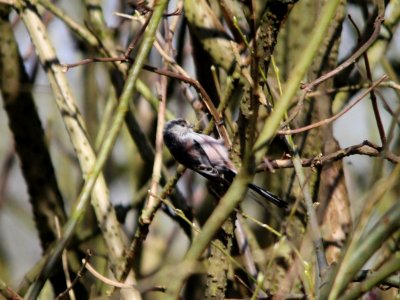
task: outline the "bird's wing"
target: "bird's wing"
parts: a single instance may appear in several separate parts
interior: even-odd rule
[[[194,140],[195,144],[197,144],[198,149],[204,154],[202,157],[206,158],[206,161],[202,161],[202,163],[212,165],[210,166],[216,167],[225,166],[232,169],[232,164],[229,159],[229,155],[227,150],[224,145],[222,140],[218,140],[206,135],[202,134],[197,134]]]
[[[205,149],[202,145],[202,141],[194,140],[193,143],[193,149],[198,155],[198,164],[194,166],[194,170],[199,173],[205,177],[209,179],[217,178],[221,176],[220,175],[218,169],[214,167],[213,163],[206,151],[207,147]]]
[[[218,181],[228,183],[232,181],[235,174],[232,170],[232,164],[228,156],[228,152],[225,147],[221,140],[217,140],[213,138],[206,135],[201,134],[197,134],[194,140],[193,144],[195,148],[199,155],[200,159],[199,160],[200,164],[196,166],[195,172],[196,171],[205,177],[209,179],[218,179]]]

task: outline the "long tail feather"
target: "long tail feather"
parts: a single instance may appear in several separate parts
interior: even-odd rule
[[[248,187],[272,203],[278,206],[278,207],[287,208],[288,206],[287,202],[283,200],[277,196],[266,190],[258,186],[251,183]]]

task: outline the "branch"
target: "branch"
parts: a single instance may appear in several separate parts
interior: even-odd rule
[[[385,146],[387,142],[384,129],[379,111],[377,103],[376,94],[375,96],[374,90],[370,90],[370,96],[374,114],[376,121],[379,133],[381,140],[382,146]],[[363,53],[363,57],[367,75],[369,81],[372,83],[372,75],[370,66],[367,53],[365,53],[367,52]],[[361,43],[361,33],[359,29],[351,16],[349,14],[349,18],[351,22],[355,28],[358,35],[358,38]]]
[[[157,74],[177,79],[191,85],[201,94],[203,102],[208,111],[212,116],[215,122],[224,141],[228,141],[229,139],[220,114],[215,107],[211,99],[205,90],[200,83],[196,80],[171,71],[157,68],[152,66],[147,65],[143,65],[143,69],[149,71],[153,72]],[[85,59],[79,62],[71,64],[60,64],[64,68],[64,72],[66,72],[71,68],[82,65],[88,64],[94,62],[130,62],[134,64],[135,60],[125,57],[109,57],[103,58],[99,57],[97,58],[91,58]]]
[[[337,114],[331,117],[312,124],[299,128],[291,130],[280,130],[279,129],[278,134],[285,135],[290,135],[299,133],[313,129],[331,123],[346,113],[351,109],[366,96],[376,87],[383,81],[387,79],[388,77],[387,75],[383,75],[381,78],[376,81],[361,95],[352,103],[350,104]]]
[[[33,285],[30,293],[28,299],[36,299],[38,296],[47,278],[51,273],[53,266],[59,259],[63,251],[69,243],[79,222],[82,218],[93,191],[99,193],[99,187],[103,186],[104,178],[100,175],[103,167],[110,153],[120,131],[134,91],[135,84],[152,45],[153,38],[164,10],[168,1],[158,1],[154,12],[138,52],[137,60],[131,69],[120,97],[120,101],[116,110],[117,112],[108,136],[104,142],[99,152],[97,159],[93,155],[93,159],[89,161],[84,156],[87,167],[87,176],[74,208],[64,230],[65,234],[62,238],[55,246],[54,250],[46,261],[39,279]],[[116,220],[115,213],[110,215],[109,208],[109,202],[97,203],[102,210],[98,218],[102,226],[115,225],[103,234],[106,239],[110,255],[110,260],[115,268],[115,274],[118,279],[123,272],[124,268],[121,263],[122,242]],[[35,13],[29,9],[28,3],[24,1],[20,1],[20,7],[24,22],[31,21],[39,22]],[[54,62],[55,55],[51,49],[51,55],[50,60],[42,58],[45,69],[53,68],[66,86],[66,78],[59,73],[59,67]],[[37,27],[30,26],[31,34],[43,35],[44,29],[39,30]],[[36,40],[39,49],[48,42],[41,37],[41,44]],[[62,97],[63,96],[72,102],[71,92],[67,94],[61,93]],[[54,89],[60,89],[55,78]],[[106,197],[109,193],[104,190],[102,197]],[[129,280],[134,280],[133,276],[129,276]],[[81,132],[81,128],[76,128],[76,131]],[[72,112],[67,115],[76,116]],[[115,223],[111,222],[115,217]],[[80,126],[84,129],[84,124]],[[88,145],[89,150],[93,151]]]
[[[366,52],[379,36],[380,30],[381,25],[385,18],[380,14],[376,19],[374,23],[374,30],[371,36],[364,45],[363,45],[352,55],[349,58],[336,68],[313,81],[307,84],[303,84],[301,88],[307,91],[310,91],[318,85],[324,81],[334,76],[352,64],[365,52]]]
[[[341,149],[333,153],[322,156],[322,155],[311,158],[305,158],[301,159],[301,165],[304,167],[314,167],[319,166],[343,159],[345,157],[356,155],[363,155],[373,157],[380,157],[384,153],[382,147],[378,146],[367,140],[366,140],[361,143]],[[274,169],[293,168],[293,163],[291,159],[278,159],[276,160],[268,161],[268,163],[264,163],[257,167],[257,172],[261,172],[269,170],[269,165]],[[395,164],[400,163],[400,157],[391,152],[387,152],[383,158]]]
[[[341,1],[333,0],[327,3],[321,12],[320,17],[314,28],[311,39],[307,44],[302,52],[303,54],[298,61],[293,69],[285,87],[281,97],[274,107],[274,110],[266,121],[259,135],[253,148],[256,162],[260,162],[267,150],[266,144],[270,141],[272,137],[276,135],[276,131],[286,114],[291,101],[298,91],[299,85],[309,67],[312,63],[315,54],[318,50],[325,36],[331,21],[335,17],[336,9]]]

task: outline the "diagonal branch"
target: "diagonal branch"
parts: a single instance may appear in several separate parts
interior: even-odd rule
[[[388,76],[384,74],[381,78],[376,81],[362,94],[352,103],[350,104],[339,113],[331,117],[309,125],[299,128],[291,130],[280,130],[279,129],[278,134],[284,135],[288,135],[295,134],[314,129],[321,126],[326,125],[334,121],[345,114],[346,113],[351,109],[376,87],[382,82],[388,78]]]
[[[348,67],[354,63],[362,54],[368,50],[371,45],[375,42],[379,35],[381,25],[385,18],[380,14],[376,19],[374,23],[374,30],[372,34],[368,40],[352,55],[344,62],[336,68],[313,81],[307,84],[302,84],[302,89],[307,90],[305,91],[310,91],[322,82],[328,79],[333,77],[344,69]]]

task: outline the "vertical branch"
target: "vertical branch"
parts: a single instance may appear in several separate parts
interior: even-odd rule
[[[163,130],[165,122],[166,100],[167,94],[168,78],[164,76],[160,76],[160,93],[161,101],[158,108],[157,120],[156,141],[156,150],[153,168],[151,184],[148,202],[142,213],[141,220],[146,223],[150,223],[151,219],[152,211],[155,211],[160,205],[160,200],[152,195],[158,195],[158,186],[160,182],[162,163],[163,137]],[[171,41],[172,37],[168,35],[170,34],[168,26],[166,26],[165,31],[168,36],[167,41]],[[170,43],[166,43],[166,53],[170,52],[171,45]],[[164,62],[164,69],[168,68],[167,67],[167,62]],[[149,214],[147,213],[149,210]]]
[[[99,209],[98,218],[104,232],[104,236],[109,247],[110,260],[117,278],[123,273],[124,267],[123,253],[124,248],[114,210],[109,210],[111,206],[107,198],[108,192],[105,187],[104,179],[100,175],[103,166],[106,161],[123,123],[126,112],[133,93],[134,87],[143,65],[152,46],[156,29],[168,1],[159,1],[156,5],[153,17],[145,34],[144,40],[139,50],[136,62],[130,71],[125,85],[121,95],[116,115],[108,136],[101,148],[97,161],[86,137],[85,128],[77,110],[72,94],[68,87],[65,77],[57,61],[54,51],[49,43],[43,27],[31,5],[23,1],[19,1],[18,5],[23,19],[26,24],[40,56],[41,61],[48,72],[50,82],[57,97],[60,108],[66,118],[66,126],[69,131],[74,146],[82,151],[77,151],[82,157],[78,156],[87,175],[85,183],[77,200],[75,208],[64,230],[65,234],[55,247],[44,267],[39,280],[35,282],[28,299],[36,299],[52,269],[53,264],[59,260],[63,250],[69,243],[74,233],[76,227],[83,215],[92,191],[94,192],[94,209]],[[133,293],[132,297],[139,298],[138,294]],[[104,199],[104,202],[97,202],[96,199]],[[134,281],[133,275],[129,280]]]
[[[251,118],[249,121],[250,125],[248,128],[249,131],[246,148],[246,152],[251,152],[251,148],[253,147],[255,140],[256,127],[258,118],[258,114],[260,103],[260,99],[262,91],[260,90],[259,73],[259,59],[260,54],[258,50],[258,43],[257,34],[256,19],[255,10],[253,6],[253,1],[250,1],[250,11],[251,15],[250,20],[251,35],[253,40],[250,58],[251,62],[250,71],[253,84],[251,92],[250,108],[250,112]]]
[[[230,263],[228,255],[231,253],[233,234],[233,218],[229,217],[223,224],[212,241],[210,248],[210,255],[208,258],[208,263],[209,263],[206,274],[207,277],[206,282],[205,299],[224,299],[226,291],[228,279],[228,272]]]
[[[376,122],[382,145],[382,147],[385,147],[387,142],[383,125],[379,111],[379,109],[377,103],[377,99],[374,90],[372,89],[370,93],[371,102]],[[368,58],[368,55],[365,51],[363,54],[363,58],[366,70],[368,80],[369,80],[372,85],[372,81],[373,82],[371,70]],[[350,14],[349,18],[351,22],[356,30],[358,37],[359,44],[361,41],[361,33],[357,25],[354,21]]]
[[[64,223],[66,219],[66,214],[64,210],[62,197],[59,190],[49,152],[46,143],[44,133],[38,113],[35,106],[33,97],[28,87],[31,84],[23,66],[21,57],[19,56],[17,44],[12,31],[11,24],[7,21],[8,17],[8,13],[3,14],[3,9],[0,21],[1,36],[0,41],[0,90],[4,102],[4,106],[9,118],[9,125],[14,137],[16,150],[21,161],[22,169],[28,188],[31,203],[35,217],[43,250],[46,250],[53,241],[57,239],[57,232],[55,231],[54,214],[58,217],[60,222]]]
[[[25,1],[17,1],[20,15],[27,28],[33,42],[36,48],[40,61],[46,72],[51,86],[55,96],[56,102],[76,153],[85,179],[89,178],[90,171],[96,160],[95,154],[89,142],[84,122],[76,105],[76,101],[70,88],[65,75],[59,63],[55,52],[49,40],[46,30],[37,13],[36,7]],[[103,176],[101,174],[98,181],[93,183],[93,192],[92,197],[93,205],[109,251],[112,269],[118,274],[122,268],[121,261],[121,257],[124,251],[124,245],[115,214],[108,197],[108,190]],[[57,249],[50,258],[39,278],[34,284],[35,288],[31,290],[32,292],[31,297],[36,298],[41,289],[51,272],[53,266],[58,260],[63,250],[72,237],[77,224],[86,211],[86,207],[92,190],[89,189],[86,200],[79,204],[66,225],[65,235],[57,244]]]
[[[54,219],[55,215],[63,225],[67,218],[61,193],[59,189],[45,136],[30,88],[31,83],[26,72],[20,56],[11,25],[8,20],[10,9],[1,4],[0,6],[0,90],[4,105],[9,121],[9,126],[14,138],[16,151],[21,163],[22,172],[28,188],[29,198],[33,211],[34,219],[43,251],[46,251],[57,238],[57,234]],[[55,268],[51,280],[56,293],[63,291],[65,287],[61,266],[59,263]]]

